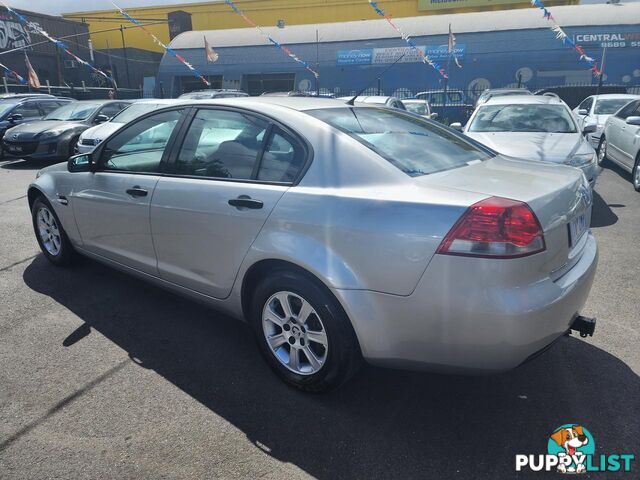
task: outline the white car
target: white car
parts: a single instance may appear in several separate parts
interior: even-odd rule
[[[632,180],[635,190],[640,192],[640,98],[627,104],[613,115],[608,118],[605,125],[598,154],[600,163],[610,160],[632,174]]]
[[[580,168],[585,175],[590,185],[594,185],[598,172],[598,168],[595,150],[585,138],[585,134],[593,132],[595,127],[590,125],[581,130],[578,126],[573,114],[562,100],[555,96],[521,95],[523,96],[507,96],[492,98],[475,110],[464,129],[458,122],[450,126],[460,130],[468,136],[502,154],[513,157],[568,165]]]
[[[587,135],[586,137],[594,148],[598,149],[605,124],[608,118],[628,103],[634,100],[640,99],[640,95],[624,94],[604,94],[590,96],[581,102],[573,111],[581,129],[588,125],[596,125],[596,131]]]
[[[405,106],[401,100],[395,97],[389,96],[359,96],[355,98],[355,103],[362,104],[368,104],[382,106],[404,110],[406,110]],[[340,100],[345,100],[350,101],[353,97],[351,96],[339,97]]]
[[[402,101],[407,111],[421,116],[425,118],[434,119],[438,117],[438,113],[432,112],[428,101],[423,99],[404,99]]]
[[[142,115],[158,108],[168,106],[177,103],[179,100],[171,99],[145,99],[136,101],[113,117],[109,121],[95,126],[84,131],[80,136],[76,149],[78,153],[82,154],[91,152],[106,138],[130,121]]]

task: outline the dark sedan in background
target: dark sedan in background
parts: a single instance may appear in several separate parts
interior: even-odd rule
[[[92,126],[105,122],[127,106],[131,102],[120,100],[93,100],[68,103],[52,111],[40,120],[30,121],[14,127],[7,130],[3,139],[3,147],[6,153],[26,159],[65,160],[75,153],[75,148],[81,133]]]
[[[72,100],[43,95],[41,96],[25,96],[14,95],[16,96],[0,97],[0,140],[4,135],[6,130],[26,122],[38,120],[45,115],[62,106],[68,104]],[[0,149],[0,154],[4,155],[4,149]]]

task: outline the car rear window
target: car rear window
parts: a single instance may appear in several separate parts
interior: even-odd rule
[[[428,121],[402,111],[373,107],[352,107],[350,108],[334,108],[311,110],[306,113],[344,132],[371,149],[408,175],[416,177],[462,166],[491,157],[493,154],[459,135],[433,122]]]

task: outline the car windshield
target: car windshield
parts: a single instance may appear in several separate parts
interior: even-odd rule
[[[15,103],[7,102],[0,102],[0,118],[2,118],[16,106],[16,104]]]
[[[61,120],[65,121],[76,120],[83,120],[91,116],[92,113],[97,109],[102,106],[102,103],[85,103],[73,102],[56,109],[51,112],[42,119],[47,120]]]
[[[403,102],[407,111],[420,115],[426,115],[428,114],[426,104],[425,102],[409,102],[405,101]]]
[[[439,125],[401,111],[371,107],[353,107],[351,108],[333,108],[312,110],[307,113],[353,137],[410,176],[419,176],[451,169],[489,158],[492,154]]]
[[[469,132],[537,132],[560,133],[576,133],[576,126],[568,109],[563,105],[522,104],[514,105],[491,105],[480,107],[469,128]]]
[[[616,112],[625,105],[632,100],[629,98],[619,98],[617,99],[601,99],[597,100],[595,105],[594,112],[596,114],[610,115]]]
[[[113,117],[110,121],[114,123],[118,123],[123,124],[127,123],[136,118],[144,114],[165,106],[169,106],[167,104],[153,103],[134,103],[129,106]]]

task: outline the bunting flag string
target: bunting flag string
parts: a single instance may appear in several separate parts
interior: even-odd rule
[[[22,84],[27,84],[27,81],[15,71],[4,65],[4,64],[0,63],[0,68],[1,68],[10,76],[16,79]]]
[[[586,54],[582,46],[576,44],[572,38],[568,36],[557,22],[549,10],[545,6],[541,0],[531,0],[531,5],[539,9],[543,12],[543,18],[550,22],[552,26],[550,28],[552,32],[556,34],[556,38],[562,41],[563,44],[569,46],[573,49],[580,55],[579,60],[587,63],[591,68],[594,75],[598,76],[602,74],[595,59],[587,55]]]
[[[64,52],[75,60],[75,61],[84,66],[93,72],[102,76],[116,86],[116,83],[111,76],[82,59],[70,51],[69,47],[63,42],[56,39],[48,33],[38,24],[30,21],[18,12],[14,10],[3,1],[2,3],[5,8],[17,18],[19,22],[32,32],[42,36],[52,43],[56,45],[56,47]]]
[[[431,59],[418,47],[410,36],[405,34],[393,21],[391,17],[385,13],[385,12],[375,1],[369,0],[370,5],[380,17],[384,18],[389,24],[414,51],[416,51],[424,63],[432,67],[444,78],[448,78],[448,75],[445,69]]]
[[[147,35],[151,37],[155,44],[163,48],[167,53],[171,55],[188,68],[194,77],[202,81],[207,87],[211,86],[210,82],[191,64],[174,50],[165,44],[155,35],[150,31],[139,21],[131,16],[116,4],[112,2],[112,4],[119,12],[123,17],[143,30]]]
[[[319,74],[310,67],[309,63],[301,59],[297,56],[287,47],[278,42],[265,31],[261,26],[257,24],[235,5],[232,0],[225,0],[225,3],[250,26],[258,30],[261,35],[268,39],[271,44],[280,50],[296,62],[303,66],[308,71],[313,74],[315,78],[319,78]]]

